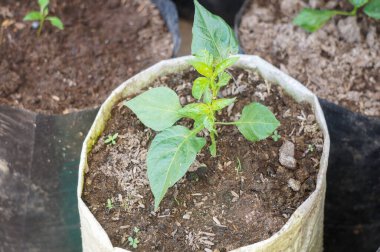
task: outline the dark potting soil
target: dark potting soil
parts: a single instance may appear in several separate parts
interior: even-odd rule
[[[292,24],[292,20],[302,8],[307,7],[323,9],[339,9],[352,10],[352,5],[347,1],[333,1],[317,0],[313,1],[299,0],[256,0],[249,3],[241,19],[239,34],[242,48],[246,53],[259,55],[300,81],[320,97],[348,108],[352,111],[357,112],[370,116],[380,116],[380,22],[368,17],[360,11],[357,17],[350,17],[338,16],[334,18],[318,31],[311,34]]]
[[[218,120],[227,121],[236,120],[245,105],[257,101],[269,106],[281,123],[278,132],[281,136],[281,140],[275,141],[271,138],[255,143],[247,141],[234,126],[218,127],[217,157],[211,157],[206,146],[198,156],[197,160],[183,179],[170,189],[161,203],[158,212],[153,211],[153,196],[149,187],[146,172],[146,158],[147,150],[155,133],[143,125],[131,111],[120,103],[113,108],[111,118],[108,122],[105,130],[89,154],[88,163],[89,169],[85,175],[85,183],[82,198],[109,236],[114,246],[132,249],[128,241],[128,237],[139,238],[138,251],[212,251],[207,249],[229,250],[254,243],[270,237],[284,225],[294,211],[314,191],[322,150],[323,138],[309,104],[298,104],[278,86],[265,81],[256,73],[238,69],[231,71],[236,78],[235,83],[230,83],[220,94],[225,97],[239,97],[235,105],[223,110],[218,116]],[[179,93],[182,105],[192,101],[191,92],[191,82],[199,75],[193,71],[163,76],[154,81],[154,86],[169,86]],[[279,162],[279,153],[286,153],[282,146],[295,147],[294,156],[290,152],[288,158],[296,158],[296,167],[291,168],[290,164]],[[104,141],[107,135],[119,133],[116,145],[106,145]],[[112,209],[106,208],[107,200],[112,200]],[[182,119],[181,124],[191,125],[191,121]],[[137,233],[132,230],[136,227],[140,229]]]
[[[0,103],[50,114],[55,113],[68,113],[74,110],[98,106],[114,88],[139,71],[161,60],[172,57],[173,47],[171,37],[159,12],[149,0],[120,0],[104,1],[96,0],[50,1],[49,9],[52,14],[60,17],[66,28],[62,31],[52,27],[47,21],[40,37],[36,37],[36,31],[31,28],[33,24],[22,21],[23,16],[29,11],[38,9],[37,1],[25,1],[1,0],[0,7]]]

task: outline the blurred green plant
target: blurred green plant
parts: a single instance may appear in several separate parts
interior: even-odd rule
[[[53,16],[49,16],[49,11],[48,7],[49,3],[49,0],[38,0],[38,2],[40,9],[39,11],[32,11],[26,14],[26,16],[22,19],[25,21],[38,21],[39,23],[38,31],[37,32],[37,36],[40,36],[44,24],[47,19],[53,26],[54,26],[63,31],[64,27],[64,26],[62,22],[59,17]]]
[[[293,20],[294,24],[309,32],[314,32],[318,30],[322,27],[333,17],[337,15],[351,16],[355,16],[359,9],[363,8],[363,12],[368,16],[375,19],[380,19],[380,0],[347,0],[354,6],[353,10],[348,12],[339,10],[320,10],[308,8],[304,8]]]

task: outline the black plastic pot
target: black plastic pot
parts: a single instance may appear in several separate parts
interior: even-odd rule
[[[320,98],[321,105],[325,115],[330,136],[331,142],[327,180],[327,188],[325,206],[324,237],[324,251],[328,252],[345,251],[373,252],[380,246],[380,118],[370,117],[358,114]],[[254,0],[246,0],[235,18],[235,33],[239,41],[239,28],[242,17],[246,9]]]
[[[90,109],[64,115],[46,115],[0,105],[0,251],[71,251],[82,251],[76,193],[77,178],[79,159],[82,142],[94,120],[98,109]],[[173,38],[174,47],[173,56],[177,53],[180,45],[180,40],[178,24],[178,14],[174,4],[169,0],[151,0],[160,11]]]
[[[232,26],[234,22],[235,15],[240,9],[244,1],[245,0],[199,0],[200,3],[206,8],[213,13],[222,17],[228,24]],[[194,4],[192,0],[173,0],[177,7],[180,17],[185,19],[192,20],[194,15]]]

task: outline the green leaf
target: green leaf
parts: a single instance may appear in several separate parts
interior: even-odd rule
[[[314,32],[321,28],[324,24],[332,18],[336,13],[335,11],[331,10],[318,10],[306,8],[301,11],[293,21],[293,25],[294,24],[298,26],[309,32]]]
[[[194,0],[195,8],[194,22],[192,30],[193,37],[191,46],[192,54],[196,54],[202,50],[206,50],[210,52],[214,57],[214,59],[218,62],[223,59],[228,58],[229,55],[238,53],[238,43],[235,36],[234,32],[224,20],[218,16],[214,15],[207,10],[202,6],[201,6],[197,0]]]
[[[194,81],[192,89],[192,94],[195,99],[200,99],[205,92],[208,87],[209,87],[210,83],[209,79],[208,79],[204,77],[199,77]]]
[[[47,17],[47,20],[49,20],[51,24],[61,30],[65,29],[64,28],[64,26],[60,19],[57,17]]]
[[[40,7],[41,12],[43,12],[46,7],[48,6],[49,2],[49,0],[38,0],[38,3]]]
[[[213,110],[216,111],[223,109],[225,107],[226,107],[235,102],[236,98],[223,98],[221,99],[213,100],[211,105]]]
[[[222,87],[228,84],[231,78],[230,74],[227,73],[227,72],[223,72],[219,74],[218,79],[217,85],[218,87]]]
[[[251,103],[243,108],[242,114],[239,120],[234,123],[238,128],[245,138],[251,141],[258,141],[266,138],[272,134],[280,124],[280,123],[275,117],[273,113],[265,106],[259,103]]]
[[[201,51],[196,53],[195,56],[197,60],[204,63],[210,67],[212,68],[213,66],[213,55],[211,54],[206,50],[201,50]]]
[[[149,90],[124,103],[125,105],[133,111],[144,125],[151,128],[156,131],[161,131],[172,126],[175,122],[181,118],[178,112],[181,108],[178,96],[174,91],[169,88],[165,87],[158,87]]]
[[[189,104],[180,109],[178,112],[182,117],[187,117],[195,120],[199,118],[199,116],[204,115],[205,115],[209,112],[209,108],[206,104],[202,103],[192,103],[190,104]]]
[[[183,177],[190,166],[194,161],[198,152],[203,148],[206,143],[205,139],[195,136],[194,132],[182,126],[177,125],[167,129],[158,134],[153,140],[147,155],[147,171],[151,189],[155,199],[155,209],[156,211],[167,190]]]
[[[214,74],[218,75],[220,74],[226,69],[236,63],[236,61],[240,58],[238,57],[229,57],[229,58],[222,60],[215,68]]]
[[[380,19],[380,0],[372,0],[364,7],[364,11],[368,16],[373,18],[376,19]]]
[[[359,8],[365,5],[368,1],[369,0],[349,0],[349,1],[354,7]]]
[[[25,21],[39,21],[43,18],[41,14],[39,12],[33,11],[28,13],[27,13],[25,17],[22,19]]]
[[[42,14],[44,17],[47,17],[49,13],[49,12],[48,8],[44,8],[46,9],[43,9]]]
[[[198,72],[204,76],[209,77],[211,77],[213,73],[213,71],[212,67],[208,66],[207,64],[196,59],[191,59],[187,61],[196,69],[197,73]]]

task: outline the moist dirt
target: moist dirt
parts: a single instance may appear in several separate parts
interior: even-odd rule
[[[242,16],[239,31],[241,46],[246,53],[259,55],[304,84],[318,96],[345,107],[354,112],[358,112],[370,116],[380,116],[380,22],[366,16],[362,11],[355,17],[336,16],[317,32],[311,34],[292,24],[292,20],[299,12],[304,7],[324,9],[332,9],[351,10],[352,8],[348,1],[333,1],[315,0],[311,1],[291,0],[278,1],[274,0],[256,0],[250,2]]]
[[[49,9],[51,14],[60,17],[65,26],[63,32],[53,27],[47,22],[44,26],[41,36],[37,37],[36,30],[32,29],[32,23],[21,21],[28,11],[38,10],[37,1],[23,1],[1,0],[0,8],[0,103],[49,114],[69,113],[75,110],[98,106],[116,86],[143,69],[163,59],[171,58],[173,50],[172,36],[168,31],[158,9],[148,0],[118,0],[104,1],[96,0],[50,1]]]
[[[146,174],[146,157],[148,148],[156,133],[146,128],[128,108],[123,105],[123,101],[114,106],[111,118],[107,123],[106,128],[89,154],[88,162],[89,168],[86,172],[82,198],[109,236],[114,246],[139,251],[226,251],[267,239],[281,228],[295,211],[315,188],[323,144],[323,137],[310,105],[297,103],[278,86],[263,80],[257,73],[235,68],[232,73],[235,79],[220,92],[221,97],[238,97],[237,102],[225,109],[217,116],[219,121],[237,120],[243,107],[252,102],[261,102],[271,109],[281,123],[277,133],[282,136],[277,142],[271,138],[258,142],[250,142],[244,138],[234,126],[218,127],[217,158],[210,155],[206,145],[183,179],[170,189],[161,203],[158,211],[154,213],[154,201]],[[168,86],[178,93],[182,104],[194,101],[191,95],[191,84],[198,74],[192,70],[157,78],[151,86]],[[119,134],[116,144],[107,145],[104,141],[107,136],[115,133]],[[137,249],[131,248],[128,237],[137,238],[139,242]],[[180,124],[191,126],[192,120],[181,120]],[[107,206],[107,201],[111,201],[113,206]],[[140,231],[134,232],[135,226]]]

